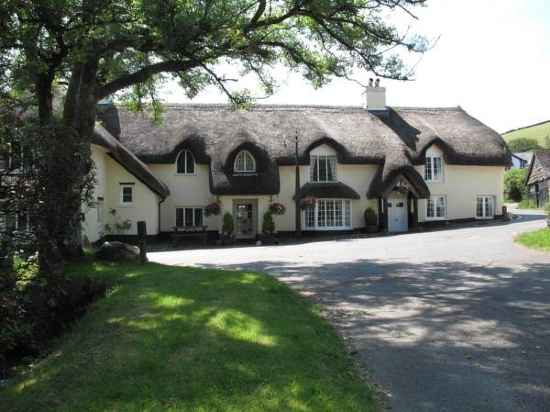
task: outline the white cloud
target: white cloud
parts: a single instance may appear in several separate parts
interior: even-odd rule
[[[395,106],[462,106],[472,115],[500,132],[550,118],[549,102],[550,92],[550,43],[546,41],[550,36],[550,3],[544,0],[519,1],[515,0],[431,0],[427,7],[417,11],[420,21],[414,22],[400,18],[399,23],[412,24],[413,31],[419,32],[431,38],[442,35],[436,46],[424,56],[417,67],[415,82],[385,81],[388,91],[388,104]],[[315,90],[298,75],[281,69],[277,74],[283,81],[276,94],[262,103],[301,104],[361,105],[363,101],[362,90],[357,84],[343,80],[336,80],[320,90]],[[196,97],[193,102],[226,102],[225,97],[214,88],[209,88]],[[172,86],[163,94],[167,101],[174,102],[188,101],[183,94]],[[251,87],[253,83],[248,79],[243,79],[238,87]],[[370,76],[364,73],[356,76],[364,81]]]

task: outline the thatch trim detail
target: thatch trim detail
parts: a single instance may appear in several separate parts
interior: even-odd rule
[[[352,188],[341,182],[331,182],[327,183],[308,183],[302,186],[297,194],[293,198],[299,200],[311,196],[317,198],[328,198],[351,199],[360,199],[360,195]]]

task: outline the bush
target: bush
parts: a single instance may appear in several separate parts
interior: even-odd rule
[[[26,260],[19,256],[14,259],[14,268],[17,270],[0,272],[0,340],[0,378],[6,374],[7,365],[26,355],[36,355],[42,350],[51,338],[58,336],[76,319],[82,315],[89,304],[105,293],[105,285],[86,278],[44,277],[35,271],[36,263],[36,256]]]
[[[545,209],[544,209],[548,217],[550,218],[550,202],[546,204]]]
[[[378,224],[378,218],[376,212],[370,207],[369,207],[365,210],[364,214],[365,222],[366,226],[374,226]]]
[[[526,189],[525,182],[526,177],[527,169],[511,169],[505,173],[504,179],[505,193],[506,198],[516,202],[521,202],[526,193]]]
[[[234,229],[234,223],[232,215],[230,212],[226,212],[223,217],[222,233],[229,236],[233,233]]]
[[[541,147],[537,140],[533,138],[519,138],[511,140],[509,143],[508,141],[508,146],[511,152],[515,153],[528,151],[540,149]]]
[[[528,199],[523,199],[519,204],[519,208],[524,209],[536,209],[537,207],[536,203],[534,200]]]
[[[268,211],[264,213],[263,218],[262,230],[264,234],[268,235],[272,235],[275,231],[275,224],[274,222],[272,212]]]
[[[284,215],[285,211],[286,213],[286,208],[283,204],[275,202],[275,203],[270,204],[269,208],[269,212],[274,215]]]

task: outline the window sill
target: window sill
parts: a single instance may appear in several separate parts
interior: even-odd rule
[[[185,177],[193,176],[197,176],[197,174],[195,173],[175,173],[175,176],[187,176]]]
[[[133,208],[135,205],[132,203],[122,203],[118,205],[120,206],[118,207],[127,208]]]
[[[352,230],[352,227],[350,226],[343,226],[339,227],[304,227],[303,231],[304,230],[313,231],[331,231],[348,230]]]
[[[428,221],[442,221],[447,220],[447,216],[443,216],[445,217],[425,217],[425,220]]]
[[[475,219],[478,220],[490,220],[494,219],[494,214],[493,216],[483,217],[476,216]]]
[[[316,184],[321,184],[334,183],[338,183],[338,180],[334,180],[330,181],[309,181],[309,183]]]
[[[233,174],[233,176],[243,177],[246,176],[256,176],[259,174],[256,172],[236,172],[236,170]]]

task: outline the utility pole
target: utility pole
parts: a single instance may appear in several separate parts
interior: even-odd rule
[[[301,215],[300,200],[298,196],[301,187],[300,180],[299,155],[298,146],[299,138],[298,134],[298,130],[296,128],[295,141],[295,218],[296,236],[300,238],[302,234]]]

